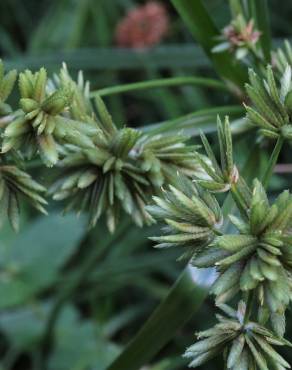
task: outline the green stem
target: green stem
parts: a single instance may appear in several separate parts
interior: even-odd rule
[[[256,27],[261,33],[259,40],[265,61],[267,63],[269,63],[271,59],[271,33],[269,16],[268,5],[268,0],[248,0],[251,15],[255,22]]]
[[[244,318],[244,322],[246,325],[250,319],[253,309],[253,308],[255,301],[255,291],[249,291],[247,292],[246,303],[246,310]]]
[[[278,158],[284,142],[284,139],[281,135],[278,139],[271,156],[266,170],[262,179],[262,183],[265,188],[267,188],[268,185],[271,177],[273,173],[275,165],[276,165]]]
[[[260,178],[264,172],[264,170],[261,165],[258,165],[262,163],[260,157],[261,150],[258,143],[255,143],[250,149],[250,153],[245,163],[243,168],[240,172],[241,176],[242,176],[246,179],[249,184],[254,177],[255,172],[259,173]],[[221,229],[222,232],[227,232],[229,224],[229,218],[227,217],[229,213],[234,213],[236,207],[234,197],[230,191],[223,204],[222,209],[223,214],[226,221]],[[242,201],[244,200],[241,196]]]
[[[231,194],[233,199],[241,214],[241,216],[245,219],[247,219],[248,215],[247,213],[248,209],[244,200],[241,194],[236,185],[237,184],[232,184],[231,189]]]
[[[244,13],[244,11],[240,0],[229,0],[229,5],[231,12],[232,18],[236,18],[239,15],[243,15]]]
[[[214,79],[205,78],[201,77],[175,77],[171,78],[168,78],[152,80],[143,82],[139,82],[121,85],[110,87],[105,88],[95,91],[91,92],[90,97],[93,98],[97,96],[105,96],[119,94],[134,91],[165,87],[181,86],[186,85],[203,86],[222,90],[226,91],[230,91],[226,84],[223,83]]]

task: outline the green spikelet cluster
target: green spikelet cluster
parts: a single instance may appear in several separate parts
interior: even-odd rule
[[[217,122],[217,126],[218,140],[220,152],[220,163],[217,159],[208,140],[205,135],[201,132],[201,140],[207,156],[203,156],[202,154],[196,152],[196,158],[203,171],[195,173],[195,180],[200,186],[213,193],[217,193],[230,191],[238,206],[243,214],[245,209],[249,204],[251,195],[249,189],[242,176],[240,176],[233,159],[233,150],[231,130],[228,117],[226,117],[223,123],[218,115]]]
[[[4,65],[1,59],[0,60],[0,117],[3,116],[10,114],[12,111],[11,107],[6,102],[13,89],[17,76],[17,72],[16,70],[12,70],[5,74],[5,70]]]
[[[252,106],[246,106],[247,118],[250,122],[258,127],[262,135],[276,140],[280,136],[289,140],[292,138],[292,127],[291,123],[292,113],[292,104],[291,67],[287,64],[278,84],[271,66],[268,66],[266,72],[266,79],[262,79],[252,70],[249,71],[249,75],[250,83],[246,85],[247,93],[252,103]]]
[[[226,117],[223,124],[219,116],[217,119],[217,126],[218,140],[220,148],[220,166],[217,160],[209,142],[204,134],[201,132],[201,139],[209,161],[209,163],[202,154],[196,153],[196,158],[204,170],[207,175],[207,179],[202,179],[198,178],[197,181],[203,187],[213,192],[224,192],[229,190],[233,184],[238,182],[239,176],[238,171],[233,160],[233,154],[231,130],[228,117]]]
[[[292,240],[290,231],[292,222],[292,196],[286,191],[281,194],[272,206],[270,206],[265,192],[260,182],[255,181],[251,204],[248,214],[248,219],[244,221],[234,216],[229,217],[238,230],[240,234],[218,236],[210,249],[193,259],[193,264],[199,267],[217,266],[220,275],[212,289],[217,298],[218,303],[226,302],[232,298],[240,291],[244,292],[255,291],[259,306],[268,309],[270,315],[283,315],[292,297],[291,273],[292,249]]]
[[[86,211],[90,216],[90,227],[94,226],[101,215],[106,214],[109,230],[114,231],[118,217],[122,210],[131,215],[138,225],[149,224],[153,220],[144,207],[153,194],[161,194],[161,188],[165,183],[174,184],[178,179],[177,173],[193,177],[199,167],[194,154],[195,147],[186,145],[187,136],[177,135],[164,137],[141,134],[138,130],[127,128],[117,129],[103,101],[97,96],[94,106],[90,100],[90,89],[89,82],[85,82],[82,72],[79,72],[77,82],[73,80],[64,64],[59,73],[48,79],[46,70],[42,68],[33,74],[29,69],[19,75],[20,109],[13,111],[6,105],[3,111],[4,116],[1,120],[2,138],[1,146],[3,154],[7,153],[30,159],[39,154],[46,165],[51,166],[58,164],[62,171],[51,191],[55,200],[67,200],[66,210],[73,208],[79,212]],[[17,76],[15,70],[4,76],[4,66],[0,64],[0,99],[3,104],[11,91]]]
[[[278,337],[261,325],[255,322],[249,321],[245,322],[246,310],[246,306],[244,302],[240,300],[237,311],[228,306],[224,305],[219,306],[225,315],[216,315],[218,322],[214,327],[210,329],[197,334],[199,341],[186,350],[185,357],[190,358],[191,362],[189,366],[195,368],[201,365],[205,362],[219,355],[223,352],[226,359],[226,368],[232,370],[246,370],[257,369],[261,370],[278,369],[289,369],[290,365],[287,362],[281,355],[277,353],[273,346],[292,346],[292,344],[286,340]]]
[[[186,357],[191,359],[190,367],[196,367],[223,352],[227,368],[231,370],[283,370],[291,367],[272,347],[291,344],[283,338],[285,331],[285,314],[292,297],[292,195],[286,190],[271,204],[261,183],[255,179],[252,189],[248,186],[234,162],[232,137],[228,117],[222,122],[218,117],[217,124],[220,159],[216,158],[211,145],[203,133],[201,138],[205,153],[197,153],[197,147],[187,144],[188,137],[181,135],[158,135],[144,134],[138,129],[116,126],[102,99],[96,95],[94,103],[90,101],[89,83],[84,81],[83,74],[79,73],[77,81],[73,80],[65,66],[50,80],[44,68],[34,73],[28,70],[19,75],[20,106],[15,111],[6,103],[17,77],[16,70],[4,74],[4,66],[0,61],[0,123],[2,152],[0,158],[0,225],[7,217],[16,231],[19,223],[19,199],[24,198],[34,207],[44,213],[46,202],[42,195],[47,190],[26,173],[23,161],[39,154],[47,166],[55,166],[56,179],[50,190],[53,199],[65,202],[65,211],[72,210],[89,213],[89,227],[94,227],[101,216],[105,216],[110,231],[114,231],[121,214],[127,213],[139,227],[160,220],[164,223],[163,235],[152,238],[159,248],[177,247],[192,264],[199,268],[213,268],[217,273],[217,279],[211,289],[217,304],[227,315],[217,315],[219,323],[211,329],[198,334],[199,341],[186,350]],[[278,51],[277,67],[283,74],[279,80],[271,67],[267,68],[265,80],[250,70],[250,83],[246,87],[251,106],[246,106],[248,120],[259,127],[262,135],[280,140],[292,138],[291,47],[286,43],[286,53]],[[216,198],[218,193],[231,193],[238,211],[238,216],[228,215],[234,227],[232,233],[225,233],[222,210]],[[279,151],[274,150],[263,183],[267,182]],[[224,304],[230,300],[239,302],[237,311]],[[252,32],[253,23],[249,23],[247,31]],[[154,204],[149,206],[152,197]]]
[[[271,205],[261,183],[256,179],[251,190],[237,170],[233,160],[232,141],[228,119],[223,123],[218,119],[218,139],[220,150],[220,165],[206,137],[202,133],[201,137],[207,157],[196,153],[196,158],[208,177],[202,178],[195,174],[194,182],[184,181],[177,182],[177,187],[170,186],[161,196],[153,198],[155,205],[147,207],[148,212],[155,218],[164,221],[163,236],[151,238],[162,248],[175,246],[183,249],[192,264],[198,268],[214,268],[219,275],[210,292],[216,296],[216,303],[224,308],[231,317],[227,319],[219,316],[219,323],[214,328],[199,334],[199,339],[205,338],[187,349],[186,356],[192,358],[191,367],[199,366],[208,360],[224,352],[228,369],[267,370],[271,368],[280,369],[290,368],[289,364],[272,349],[271,344],[287,344],[283,338],[285,331],[285,313],[292,297],[292,272],[291,268],[292,242],[292,195],[286,190]],[[212,193],[230,192],[237,206],[240,216],[228,215],[237,232],[233,234],[222,234],[222,217],[219,205]],[[246,302],[240,304],[237,312],[226,306],[225,303],[239,298]],[[255,316],[258,323],[251,322],[251,315]]]
[[[66,210],[73,208],[79,212],[88,211],[90,219],[89,226],[93,227],[102,214],[106,214],[109,230],[114,231],[121,209],[132,215],[136,223],[142,225],[145,221],[149,222],[150,218],[144,210],[146,189],[150,185],[130,154],[140,135],[136,130],[128,128],[118,130],[114,124],[102,100],[98,99],[97,105],[99,116],[99,130],[96,136],[94,149],[83,149],[79,147],[69,148],[64,158],[60,161],[59,166],[63,168],[61,174],[52,189],[54,200],[68,199]]]
[[[121,208],[126,212],[131,215],[136,223],[141,225],[145,222],[149,222],[151,217],[144,211],[146,191],[150,184],[144,176],[142,172],[128,156],[130,151],[137,140],[139,135],[135,130],[127,129],[123,129],[108,137],[100,133],[99,138],[100,144],[94,149],[83,150],[79,148],[68,152],[64,159],[59,162],[59,166],[63,168],[61,174],[52,189],[53,194],[53,199],[58,200],[68,199],[70,203],[66,206],[66,210],[73,209],[79,212],[88,211],[90,217],[89,226],[93,227],[102,214],[106,214],[108,226],[111,231],[114,231]]]
[[[59,74],[56,74],[50,82],[53,91],[56,89],[60,89],[70,91],[72,91],[72,96],[70,104],[68,107],[68,113],[71,118],[76,121],[83,122],[90,123],[95,125],[94,118],[93,108],[89,98],[90,90],[90,85],[89,81],[85,81],[82,70],[78,74],[77,83],[73,80],[69,72],[65,63],[64,63],[61,69]]]
[[[13,164],[2,156],[1,155],[0,162],[0,225],[2,225],[7,217],[9,220],[14,230],[17,231],[19,227],[19,198],[25,198],[30,204],[41,212],[46,214],[44,207],[47,203],[41,194],[47,190],[44,187],[32,179],[30,175],[22,170],[19,169]]]
[[[284,45],[284,47],[280,48],[277,49],[273,56],[273,60],[276,67],[281,74],[283,74],[287,66],[287,65],[292,66],[292,48],[290,42],[287,40],[285,40]]]
[[[57,200],[68,199],[69,203],[65,209],[75,209],[79,212],[88,211],[90,216],[90,227],[94,226],[102,214],[106,214],[109,230],[114,231],[121,210],[129,214],[138,225],[148,224],[154,220],[144,208],[152,194],[162,193],[160,188],[166,181],[171,183],[177,180],[177,171],[184,173],[194,171],[196,167],[195,163],[191,163],[190,147],[184,145],[185,137],[169,137],[162,140],[156,137],[143,136],[138,130],[129,128],[118,129],[114,123],[103,101],[98,97],[96,103],[99,118],[94,118],[99,128],[98,134],[94,137],[94,148],[86,149],[78,147],[69,147],[64,157],[58,164],[64,170],[52,188],[53,198]]]
[[[69,88],[60,88],[49,94],[47,92],[47,85],[48,83],[46,70],[42,67],[39,71],[33,74],[31,71],[27,70],[19,75],[19,88],[21,97],[19,102],[21,110],[15,112],[13,121],[7,125],[3,135],[2,152],[7,152],[12,149],[16,150],[21,149],[31,158],[38,151],[45,163],[49,166],[56,164],[58,157],[58,142],[69,142],[80,146],[93,147],[91,139],[87,136],[88,130],[85,124],[72,120],[69,116],[65,114],[71,102],[74,92]]]
[[[198,169],[198,164],[195,158],[194,152],[197,146],[187,146],[185,143],[189,138],[183,135],[156,135],[152,137],[145,135],[139,140],[137,147],[139,148],[138,158],[141,163],[141,169],[146,172],[152,184],[158,187],[162,186],[165,183],[175,183],[176,181],[178,171],[191,178]]]
[[[213,241],[217,233],[217,229],[221,226],[223,221],[220,207],[216,199],[209,193],[188,180],[180,181],[180,189],[170,186],[168,191],[164,191],[161,197],[153,197],[155,205],[147,207],[148,212],[154,217],[164,221],[167,226],[163,229],[166,235],[150,238],[158,243],[157,247],[162,248],[176,246],[180,247],[184,252],[184,257],[189,257],[197,253]]]

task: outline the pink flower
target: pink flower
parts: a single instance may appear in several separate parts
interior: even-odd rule
[[[116,31],[116,41],[119,47],[140,48],[150,47],[159,43],[166,34],[169,27],[169,20],[167,12],[164,6],[155,1],[150,1],[143,6],[137,7],[129,11],[125,18],[118,24]]]
[[[230,25],[226,27],[223,31],[224,34],[226,38],[231,44],[232,45],[236,46],[240,46],[247,43],[255,44],[258,40],[261,34],[258,30],[254,30],[254,23],[252,19],[251,21],[249,21],[245,28],[238,29],[234,25]]]

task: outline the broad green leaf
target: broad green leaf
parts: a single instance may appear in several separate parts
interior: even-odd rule
[[[30,350],[36,346],[41,337],[44,327],[46,317],[49,311],[50,304],[36,304],[22,307],[18,309],[0,313],[0,328],[13,347],[20,351],[26,350]]]
[[[56,327],[56,335],[54,348],[48,362],[48,369],[55,370],[79,369],[82,370],[89,367],[96,370],[103,370],[118,353],[118,348],[107,340],[104,336],[102,326],[95,322],[94,323],[88,320],[82,320],[79,316],[79,314],[73,306],[66,306],[60,315]],[[18,352],[35,350],[42,337],[46,322],[46,318],[51,306],[50,302],[45,303],[30,305],[16,310],[0,314],[0,327],[2,332],[9,341],[10,345],[14,347]]]
[[[0,308],[5,308],[22,303],[30,299],[43,288],[47,287],[57,278],[59,269],[73,253],[81,240],[86,230],[84,226],[85,223],[83,218],[78,218],[74,215],[70,215],[63,217],[56,214],[51,214],[50,216],[41,218],[34,222],[15,238],[4,259],[0,281],[0,293],[2,298],[0,304]]]
[[[117,347],[105,339],[102,334],[102,329],[88,320],[80,320],[76,311],[72,307],[68,306],[63,311],[58,321],[55,333],[56,337],[54,350],[49,359],[48,360],[48,370],[69,370],[67,369],[76,370],[92,369],[95,370],[104,370],[106,367],[119,352]]]

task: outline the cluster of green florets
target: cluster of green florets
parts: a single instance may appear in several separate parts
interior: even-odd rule
[[[18,223],[18,196],[23,195],[36,207],[44,211],[43,206],[46,202],[39,193],[45,193],[46,189],[32,180],[27,174],[15,167],[15,156],[20,157],[24,167],[26,162],[39,156],[41,160],[46,166],[60,168],[59,175],[50,190],[53,199],[65,201],[65,210],[75,209],[79,212],[89,212],[89,226],[93,227],[101,215],[106,214],[108,228],[113,231],[122,210],[129,214],[138,225],[149,224],[153,220],[144,207],[153,194],[161,194],[161,187],[165,184],[173,184],[176,180],[178,172],[189,177],[198,167],[192,146],[186,144],[188,137],[181,135],[172,136],[146,135],[133,128],[117,128],[103,101],[98,96],[93,103],[89,96],[90,91],[89,83],[84,81],[82,73],[79,73],[77,83],[72,79],[65,65],[57,75],[50,80],[44,67],[34,73],[28,70],[18,75],[19,106],[15,109],[8,105],[7,100],[15,85],[17,78],[16,70],[4,75],[4,65],[0,64],[0,92],[1,136],[0,199],[4,217],[7,213],[15,229]]]
[[[7,101],[17,79],[16,70],[5,74],[3,64],[0,62],[0,119],[1,141],[0,170],[0,223],[8,216],[14,229],[19,227],[19,198],[24,197],[38,210],[45,213],[45,193],[49,193],[54,199],[65,203],[65,212],[72,209],[89,214],[89,226],[94,227],[101,216],[105,215],[109,230],[114,231],[121,212],[129,214],[135,223],[141,226],[159,219],[165,223],[164,235],[152,238],[160,248],[179,247],[184,257],[189,259],[193,265],[200,268],[213,267],[218,272],[218,278],[212,289],[217,304],[229,317],[218,316],[219,323],[213,328],[197,335],[201,340],[187,350],[186,356],[192,359],[190,366],[196,367],[224,351],[228,369],[289,369],[289,365],[271,346],[291,345],[283,338],[285,330],[285,312],[292,298],[292,195],[286,190],[271,205],[261,181],[255,180],[252,187],[248,186],[234,161],[231,129],[228,117],[222,122],[218,116],[217,125],[220,161],[216,157],[205,135],[201,135],[204,153],[187,144],[188,137],[181,135],[157,135],[145,134],[134,128],[118,128],[101,98],[97,96],[91,102],[89,84],[80,72],[77,82],[73,80],[65,66],[50,80],[44,67],[34,73],[28,70],[18,75],[19,104],[14,110]],[[246,108],[248,121],[260,128],[262,136],[283,140],[292,138],[292,72],[288,64],[283,71],[283,54],[277,52],[283,76],[279,78],[269,66],[263,79],[250,70],[250,83],[246,87],[250,102]],[[47,166],[56,168],[57,176],[49,191],[34,180],[25,170],[26,162],[38,157]],[[238,216],[228,215],[235,229],[233,234],[225,234],[223,212],[216,197],[217,193],[230,193],[238,209]],[[236,298],[239,302],[237,312],[225,304]],[[148,205],[152,196],[155,205]],[[287,60],[291,57],[289,48]]]
[[[205,135],[201,136],[205,153],[196,152],[195,157],[205,172],[203,176],[195,173],[192,181],[180,181],[178,187],[169,186],[160,197],[153,197],[155,205],[147,207],[150,214],[165,223],[162,236],[152,238],[159,248],[168,247],[178,247],[189,260],[191,264],[199,268],[214,268],[219,275],[210,292],[216,296],[216,303],[229,317],[218,316],[219,323],[209,330],[198,334],[200,341],[188,348],[185,356],[191,359],[190,367],[196,367],[223,352],[225,357],[228,369],[281,369],[290,368],[289,364],[273,349],[272,345],[292,345],[283,338],[285,331],[285,313],[292,299],[292,196],[289,191],[283,191],[271,205],[264,188],[260,180],[254,180],[252,187],[248,186],[234,162],[231,130],[227,117],[223,123],[218,119],[217,131],[220,150],[220,160],[217,159]],[[246,106],[247,118],[254,124],[259,126],[263,135],[283,140],[289,140],[291,121],[290,116],[291,70],[288,65],[281,80],[279,89],[271,67],[268,67],[264,80],[250,71],[250,84],[246,87],[252,106]],[[239,214],[223,218],[221,209],[215,197],[216,193],[229,192],[237,206]],[[232,234],[226,233],[225,226],[228,218],[232,222],[234,231]],[[240,301],[237,312],[225,304],[235,300]]]

